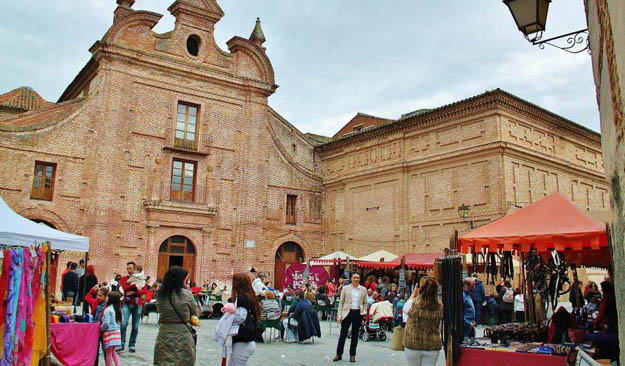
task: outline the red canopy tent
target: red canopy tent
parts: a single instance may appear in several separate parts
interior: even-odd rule
[[[462,236],[459,240],[459,248],[463,253],[480,252],[483,248],[487,248],[491,251],[506,251],[529,252],[533,245],[542,254],[548,253],[554,249],[562,252],[565,256],[567,263],[586,266],[607,268],[612,262],[611,256],[608,246],[608,237],[605,223],[590,216],[576,206],[567,198],[561,194],[556,192],[511,214]]]
[[[441,253],[408,253],[404,255],[406,268],[420,270],[432,270],[434,267],[435,259],[443,255]],[[402,256],[389,262],[375,262],[357,261],[355,262],[356,266],[363,268],[382,269],[397,269],[401,267]]]

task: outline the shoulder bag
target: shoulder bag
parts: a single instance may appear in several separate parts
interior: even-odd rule
[[[173,294],[169,296],[169,301],[172,307],[172,308],[177,315],[181,321],[187,328],[191,334],[195,345],[197,345],[197,332],[193,327],[189,325],[189,320],[185,320],[180,314],[177,310],[173,302],[172,298]]]

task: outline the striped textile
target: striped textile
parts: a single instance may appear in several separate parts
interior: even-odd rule
[[[111,331],[107,331],[103,332],[103,339],[104,349],[107,349],[111,347],[120,347],[121,345],[121,337],[120,330],[113,330]]]

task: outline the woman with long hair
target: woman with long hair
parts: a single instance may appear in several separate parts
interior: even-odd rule
[[[84,298],[91,289],[98,284],[98,280],[95,274],[95,267],[92,265],[88,265],[84,275],[80,277],[79,282],[79,288],[78,292],[79,302],[83,302],[83,313],[84,314],[89,312],[89,304],[85,301],[84,303]]]
[[[106,358],[106,366],[110,366],[114,363],[116,366],[120,366],[120,361],[116,351],[117,348],[121,347],[121,340],[120,325],[122,322],[121,299],[121,294],[116,291],[112,291],[108,296],[107,304],[102,316],[100,328],[102,332],[102,336],[103,346]]]
[[[166,273],[157,295],[157,307],[159,315],[159,328],[154,351],[154,365],[163,366],[186,366],[195,365],[196,355],[195,332],[190,323],[192,317],[197,317],[198,311],[194,297],[191,291],[185,287],[185,282],[188,278],[188,270],[178,266],[173,266]]]
[[[261,308],[249,277],[247,273],[237,273],[233,275],[232,288],[232,298],[235,302],[236,310],[236,314],[233,321],[233,325],[239,325],[239,331],[237,335],[233,337],[233,349],[228,364],[230,366],[245,366],[255,351],[256,346],[255,342],[259,335],[258,322],[261,316]]]
[[[370,289],[373,291],[371,292],[376,292],[377,288],[375,275],[371,274],[369,275],[368,275],[365,283],[365,287],[366,289]]]
[[[438,283],[432,278],[426,278],[423,283],[415,300],[408,314],[408,320],[406,324],[404,342],[406,361],[406,365],[413,366],[435,366],[437,361],[442,344],[440,332],[440,327],[443,315],[443,307],[438,298]]]

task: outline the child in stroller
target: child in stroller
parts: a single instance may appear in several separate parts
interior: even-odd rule
[[[385,341],[387,337],[386,333],[383,329],[383,326],[389,323],[395,321],[393,316],[382,317],[378,319],[374,322],[371,315],[367,315],[361,324],[359,332],[359,337],[364,341],[372,340],[376,340]]]

